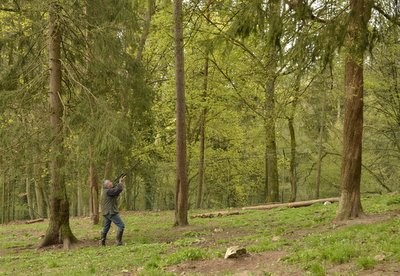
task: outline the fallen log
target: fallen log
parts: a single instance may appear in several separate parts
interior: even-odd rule
[[[220,212],[205,213],[201,214],[191,215],[190,218],[210,218],[223,216],[238,215],[240,214],[240,211],[218,211]]]
[[[312,205],[316,203],[320,203],[329,202],[331,203],[340,201],[339,200],[339,197],[331,198],[318,199],[314,200],[302,201],[286,203],[271,204],[254,206],[243,207],[242,209],[245,210],[265,210],[284,207],[291,208],[293,208],[304,207]]]
[[[42,218],[37,218],[39,219],[30,220],[25,222],[25,224],[31,224],[44,221],[44,219]]]

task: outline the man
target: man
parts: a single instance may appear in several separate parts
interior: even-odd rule
[[[103,189],[102,208],[104,219],[104,227],[101,233],[101,245],[105,247],[107,234],[110,228],[112,221],[118,228],[116,239],[116,245],[122,245],[122,237],[124,230],[125,226],[119,215],[117,205],[117,201],[119,196],[123,189],[123,183],[125,176],[120,178],[117,186],[113,188],[113,182],[109,180],[105,180],[103,185]]]

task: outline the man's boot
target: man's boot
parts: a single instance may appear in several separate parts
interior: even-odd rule
[[[117,233],[116,241],[116,245],[118,246],[122,245],[122,238],[124,230],[123,229],[119,229]]]
[[[100,244],[101,246],[105,246],[106,244],[106,234],[102,233],[101,232],[101,237]]]

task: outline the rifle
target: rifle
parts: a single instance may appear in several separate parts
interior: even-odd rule
[[[119,183],[119,179],[120,179],[126,176],[127,174],[124,172],[122,173],[115,179],[113,183]]]

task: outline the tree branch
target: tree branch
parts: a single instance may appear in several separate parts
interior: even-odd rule
[[[12,8],[0,7],[0,11],[10,12],[14,12],[17,13],[22,11],[18,8]]]

